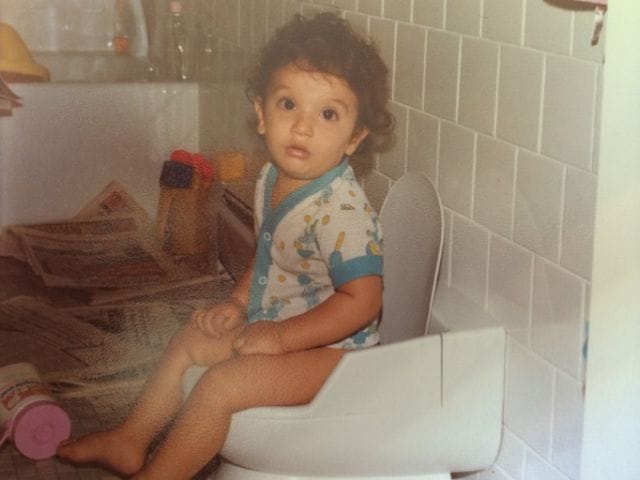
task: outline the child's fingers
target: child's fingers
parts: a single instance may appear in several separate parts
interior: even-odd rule
[[[191,318],[196,328],[200,330],[204,333],[210,336],[218,337],[218,334],[211,324],[213,319],[215,318],[215,313],[210,310],[195,310],[193,313]]]
[[[194,310],[191,316],[192,321],[198,329],[202,329],[202,319],[205,313],[205,310],[197,309],[199,310]]]
[[[191,317],[195,324],[195,326],[206,334],[217,339],[224,335],[231,330],[239,325],[242,320],[242,313],[234,304],[220,304],[208,309],[195,310]]]
[[[226,317],[222,323],[224,330],[228,332],[229,331],[238,326],[239,326],[242,320],[242,316],[240,315],[230,315]]]
[[[244,338],[241,334],[239,337],[235,339],[232,345],[233,350],[238,353],[241,354],[246,353],[243,351],[246,344],[246,338]]]

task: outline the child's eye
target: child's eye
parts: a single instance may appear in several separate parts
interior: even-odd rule
[[[295,107],[295,103],[290,99],[285,97],[279,101],[279,105],[286,110],[293,110]]]
[[[333,120],[337,119],[338,116],[335,110],[329,109],[324,109],[321,114],[323,119],[328,120]]]

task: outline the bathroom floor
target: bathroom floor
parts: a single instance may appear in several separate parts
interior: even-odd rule
[[[77,437],[114,426],[122,419],[133,402],[139,386],[127,389],[98,394],[94,392],[91,396],[75,398],[66,398],[64,394],[54,396],[72,420],[72,436]],[[38,299],[56,308],[85,307],[91,297],[89,292],[71,289],[45,287],[41,280],[26,263],[10,257],[0,257],[0,306],[13,298],[25,296]],[[96,466],[78,467],[63,463],[56,458],[34,461],[23,456],[7,441],[0,449],[0,480],[70,480],[117,479],[118,477]],[[186,311],[192,306],[207,303],[213,303],[218,298],[225,298],[232,287],[232,281],[218,265],[218,271],[215,277],[217,288],[212,292],[211,287],[202,290],[201,299],[192,289]],[[27,351],[19,347],[7,352],[7,343],[6,338],[0,347],[4,349],[2,353],[3,362],[7,364],[24,361],[36,364],[43,361],[38,351]],[[215,461],[201,475],[210,474],[215,465]],[[155,296],[154,303],[163,303],[162,299]],[[174,304],[174,300],[167,298],[163,302]]]

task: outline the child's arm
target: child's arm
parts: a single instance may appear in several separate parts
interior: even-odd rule
[[[314,348],[329,345],[345,338],[363,328],[377,316],[382,306],[382,277],[370,274],[348,282],[338,287],[333,295],[309,311],[281,322],[261,321],[248,325],[235,341],[234,348],[239,354],[277,354]]]
[[[246,316],[246,309],[249,299],[250,284],[255,257],[253,257],[244,273],[228,299],[224,302],[215,305],[207,309],[194,310],[192,318],[198,328],[208,335],[214,338],[218,338],[225,333],[243,323]]]

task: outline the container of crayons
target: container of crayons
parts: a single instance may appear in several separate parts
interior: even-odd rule
[[[170,159],[163,163],[159,181],[160,187],[156,225],[156,234],[166,250],[175,255],[197,255],[209,253],[210,241],[212,235],[210,221],[212,213],[208,211],[211,207],[209,196],[214,179],[214,170],[213,165],[204,155],[197,153],[191,153],[184,150],[177,150],[171,153]]]

